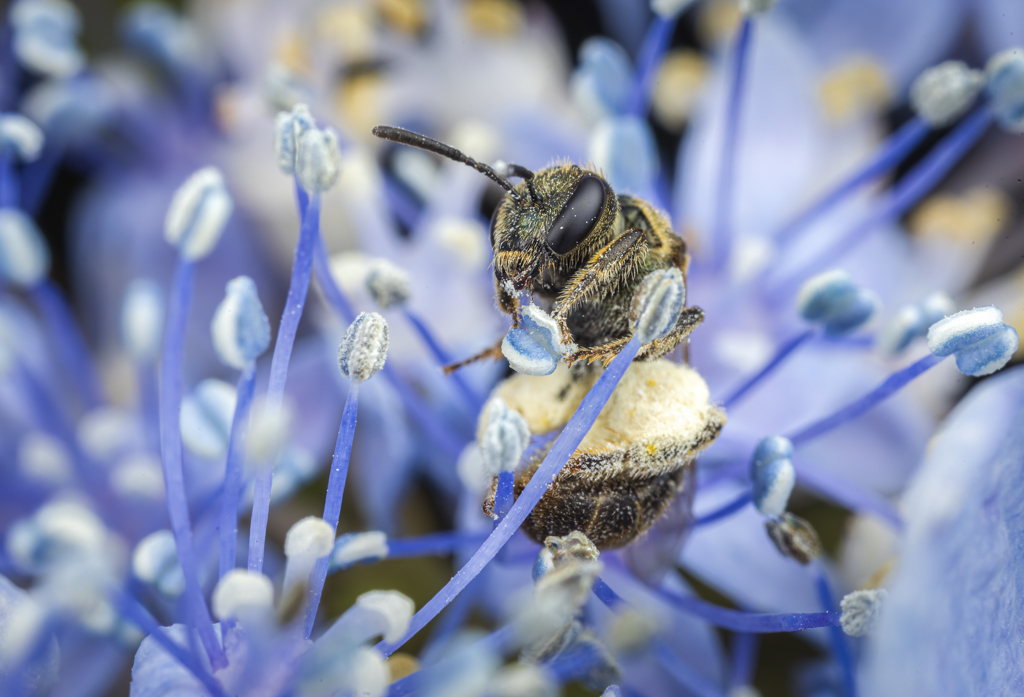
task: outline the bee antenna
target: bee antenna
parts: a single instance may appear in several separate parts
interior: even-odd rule
[[[518,164],[510,163],[506,165],[505,170],[508,176],[513,176],[521,178],[525,181],[531,199],[533,203],[539,205],[541,200],[534,187],[533,179],[535,175],[532,171]]]
[[[417,133],[399,127],[383,126],[377,126],[372,129],[373,135],[386,140],[430,151],[457,162],[467,164],[490,178],[511,194],[516,200],[520,198],[519,194],[508,180],[500,176],[493,168],[470,157],[453,147]]]

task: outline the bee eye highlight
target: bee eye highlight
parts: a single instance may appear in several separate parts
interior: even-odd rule
[[[567,253],[577,246],[593,229],[599,218],[605,203],[607,194],[604,182],[598,176],[588,175],[581,179],[576,189],[562,208],[548,232],[546,242],[553,252],[560,255]]]

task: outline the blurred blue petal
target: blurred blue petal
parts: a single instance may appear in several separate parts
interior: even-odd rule
[[[905,497],[907,528],[904,552],[894,575],[877,635],[869,640],[867,662],[863,670],[864,694],[953,696],[1018,694],[1024,687],[1024,633],[1020,621],[1024,596],[1024,452],[1024,369],[1018,368],[982,382],[954,410],[941,427],[917,476],[913,479]]]

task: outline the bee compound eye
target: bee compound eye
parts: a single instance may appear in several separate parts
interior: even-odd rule
[[[603,210],[607,194],[606,187],[602,179],[592,174],[583,177],[549,229],[546,240],[548,245],[554,253],[561,255],[567,253],[573,249],[593,230]]]

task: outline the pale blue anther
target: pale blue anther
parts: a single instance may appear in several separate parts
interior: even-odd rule
[[[336,571],[346,569],[357,564],[367,564],[376,562],[387,558],[389,551],[386,533],[379,531],[364,532],[343,534],[337,538],[330,556],[328,571],[332,573]]]
[[[182,258],[189,261],[195,261],[208,255],[218,242],[233,208],[233,200],[228,192],[221,173],[216,167],[205,167],[192,174],[175,192],[166,215],[164,236],[168,242],[177,247]]]
[[[515,371],[523,374],[537,376],[549,375],[554,371],[561,357],[561,334],[556,322],[547,313],[532,304],[523,310],[519,327],[511,329],[502,341],[502,351]]]
[[[931,326],[953,312],[955,307],[951,299],[945,293],[935,292],[918,302],[901,306],[878,335],[878,346],[882,352],[891,355],[897,354],[904,350],[917,338],[925,336]]]
[[[645,195],[650,191],[659,167],[657,148],[653,134],[646,120],[633,116],[615,116],[601,121],[593,131],[588,144],[588,154],[595,166],[599,168],[616,191]]]
[[[629,56],[619,44],[605,37],[592,37],[583,42],[579,50],[579,65],[572,77],[571,88],[574,99],[581,108],[595,116],[603,116],[624,113],[633,87],[634,72]]]
[[[682,272],[678,267],[653,271],[645,276],[634,293],[629,314],[629,328],[644,344],[662,338],[674,329],[685,304],[685,284]]]
[[[811,322],[822,326],[826,334],[833,336],[839,336],[852,332],[867,323],[878,311],[880,303],[873,292],[858,287],[844,271],[832,270],[818,275],[807,281],[800,290],[797,301],[798,311],[803,318]]]
[[[0,282],[26,287],[34,285],[46,276],[50,267],[50,253],[41,233],[33,220],[17,208],[0,208]]]
[[[933,354],[940,357],[956,354],[957,370],[967,375],[978,377],[990,374],[1002,368],[1012,357],[1019,346],[1019,337],[1015,329],[1003,323],[1002,312],[993,305],[959,312],[932,325],[928,332],[928,347]]]
[[[511,471],[517,466],[529,442],[530,430],[525,418],[517,411],[508,408],[503,399],[497,398],[491,402],[487,412],[488,424],[482,436],[480,445],[483,462],[488,471],[493,474],[504,471]]]
[[[534,583],[544,576],[554,568],[553,553],[547,546],[540,550],[532,568],[532,578]]]
[[[42,130],[31,120],[19,114],[13,113],[0,114],[0,154],[15,158],[23,162],[31,162],[38,158],[44,143],[44,136]]]
[[[793,450],[791,440],[780,436],[769,436],[760,441],[751,460],[750,475],[753,486],[753,501],[758,510],[764,515],[778,516],[785,512],[789,497],[795,484],[795,471],[790,460]]]
[[[1013,133],[1024,133],[1024,49],[1019,47],[1005,50],[993,56],[986,65],[986,76],[988,81],[986,91],[990,99],[990,108],[996,120],[1002,128]]]
[[[76,39],[80,24],[78,10],[65,0],[20,0],[12,5],[9,16],[13,32],[12,48],[20,63],[32,71],[56,78],[69,77],[79,72],[86,62],[84,56],[78,47]]]
[[[270,341],[270,324],[259,299],[254,281],[246,276],[240,276],[228,282],[225,297],[216,310],[211,325],[211,330],[214,346],[221,360],[226,364],[237,369],[243,369],[266,350]]]
[[[192,25],[166,5],[153,2],[140,2],[129,7],[121,24],[121,35],[127,45],[150,56],[166,66],[174,66],[191,63],[198,57],[200,50],[199,38]]]
[[[291,111],[278,113],[275,120],[274,135],[274,145],[279,168],[286,174],[291,174],[295,171],[296,151],[297,138],[307,131],[316,128],[315,122],[307,106],[301,103],[296,105]]]

